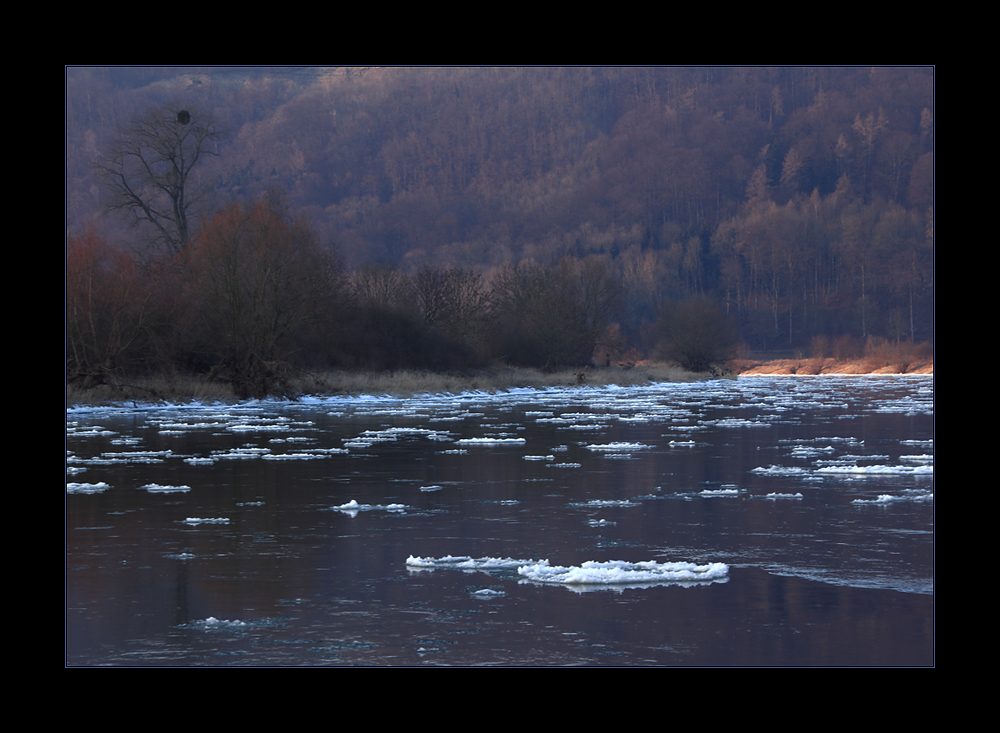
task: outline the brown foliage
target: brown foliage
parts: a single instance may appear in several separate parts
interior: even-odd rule
[[[234,204],[219,212],[207,222],[198,238],[192,244],[187,265],[193,274],[192,296],[201,332],[201,348],[209,351],[232,383],[238,397],[262,397],[273,389],[286,371],[296,334],[311,320],[318,316],[323,305],[336,291],[336,269],[332,258],[321,249],[312,230],[302,222],[288,218],[276,198],[245,205]]]
[[[66,265],[66,320],[67,380],[73,382],[81,382],[86,386],[105,382],[143,357],[142,343],[148,334],[148,318],[147,305],[151,295],[149,284],[140,275],[135,260],[129,252],[111,245],[91,227],[81,236],[70,237],[67,242]]]
[[[691,299],[673,307],[661,318],[658,324],[660,339],[656,348],[657,356],[675,362],[687,370],[698,372],[708,371],[731,360],[734,356],[736,340],[733,325],[716,304],[698,299]]]

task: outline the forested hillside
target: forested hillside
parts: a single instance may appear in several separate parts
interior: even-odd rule
[[[116,249],[147,253],[156,231],[106,213],[115,193],[95,174],[95,164],[107,163],[117,135],[150,109],[173,105],[215,122],[219,132],[192,175],[204,196],[191,211],[192,238],[222,211],[249,211],[277,195],[282,199],[277,219],[310,229],[319,249],[335,248],[341,292],[358,294],[362,274],[407,278],[411,305],[417,276],[475,279],[484,302],[501,309],[503,287],[525,286],[540,272],[565,291],[572,279],[574,303],[594,297],[579,327],[606,335],[566,344],[546,359],[577,361],[602,338],[646,356],[656,348],[663,316],[687,301],[711,302],[734,321],[739,340],[751,349],[818,349],[853,338],[924,341],[933,339],[933,221],[934,79],[932,67],[312,68],[89,68],[67,68],[67,225],[70,238],[99,237]],[[501,317],[491,309],[491,330],[517,342],[498,350],[502,357],[524,346],[516,309]],[[468,323],[435,332],[460,341],[468,354],[492,352],[454,329],[476,329]]]

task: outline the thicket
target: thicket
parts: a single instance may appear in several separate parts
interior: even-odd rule
[[[277,195],[263,200],[227,206],[210,217],[185,249],[148,258],[115,246],[92,230],[67,242],[67,379],[83,386],[124,383],[130,376],[153,373],[200,374],[229,383],[239,398],[281,393],[290,377],[304,370],[339,368],[367,370],[425,369],[451,372],[498,363],[550,369],[591,364],[599,352],[608,365],[628,348],[618,325],[623,303],[623,289],[604,258],[564,259],[552,266],[524,263],[502,267],[488,280],[469,270],[425,268],[412,275],[382,264],[346,272],[333,249],[323,246],[307,223],[290,215]],[[729,332],[720,327],[716,309],[700,302],[678,308],[659,320],[661,354],[690,369],[703,370],[728,358]]]

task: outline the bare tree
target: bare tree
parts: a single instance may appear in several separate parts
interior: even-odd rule
[[[192,221],[199,202],[209,190],[206,186],[199,186],[192,172],[204,157],[218,154],[216,146],[225,133],[212,115],[190,107],[184,110],[175,103],[154,108],[122,130],[110,147],[107,155],[96,163],[97,171],[111,194],[108,209],[119,212],[134,226],[147,224],[153,227],[155,241],[172,253],[177,253],[186,247],[192,235]]]

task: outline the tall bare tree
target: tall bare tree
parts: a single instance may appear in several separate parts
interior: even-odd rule
[[[150,109],[145,115],[135,118],[129,126],[121,130],[105,156],[96,163],[97,170],[110,194],[108,209],[119,212],[134,226],[146,224],[152,227],[154,241],[173,254],[186,248],[193,233],[193,221],[199,202],[208,191],[208,187],[200,184],[194,174],[195,169],[206,156],[218,155],[217,146],[225,132],[211,114],[199,111],[196,107],[182,108],[175,103]]]

